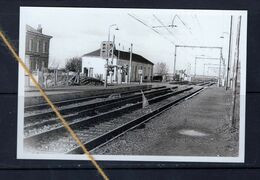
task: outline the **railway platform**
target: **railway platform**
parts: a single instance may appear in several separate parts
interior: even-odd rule
[[[227,91],[223,88],[212,86],[207,88],[197,95],[171,108],[160,115],[150,120],[146,124],[127,133],[93,152],[96,154],[109,154],[134,155],[158,155],[181,156],[235,156],[239,153],[237,152],[238,140],[238,131],[230,132],[229,129],[229,116],[231,105],[231,91]]]
[[[105,88],[102,86],[72,86],[68,87],[52,88],[46,89],[45,91],[50,99],[54,102],[57,101],[61,101],[84,97],[95,96],[105,94],[119,93],[121,92],[134,90],[138,90],[150,88],[153,86],[150,84],[144,84],[140,85],[140,84],[133,83],[133,84],[122,85],[118,85],[108,86],[109,87]],[[26,90],[25,93],[25,106],[35,105],[43,103],[45,103],[45,101],[41,96],[39,92],[36,88],[32,87],[32,88]]]

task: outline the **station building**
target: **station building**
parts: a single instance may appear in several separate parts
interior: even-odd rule
[[[101,50],[99,49],[92,52],[83,55],[82,58],[82,73],[90,77],[94,77],[103,80],[105,79],[105,71],[106,59],[101,58]],[[140,81],[141,76],[143,80],[148,82],[152,80],[153,72],[153,63],[147,59],[138,54],[132,53],[131,83],[132,82],[136,82]],[[116,50],[115,48],[114,53],[114,57],[112,61],[111,57],[108,62],[108,64],[112,65],[116,68],[113,69],[112,79],[111,82],[117,82],[119,77],[120,78],[120,82],[127,82],[126,79],[127,79],[128,71],[126,68],[127,66],[129,70],[130,60],[130,52]]]
[[[43,71],[48,69],[49,59],[49,51],[50,39],[53,37],[42,33],[42,29],[41,25],[38,25],[37,29],[34,28],[28,25],[26,25],[25,54],[25,63],[30,70],[32,74],[36,76],[36,80],[37,78],[39,81],[38,75],[39,75],[38,71],[43,72]],[[26,85],[29,86],[30,84],[29,78],[26,75]]]

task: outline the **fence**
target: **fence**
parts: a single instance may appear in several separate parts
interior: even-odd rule
[[[92,77],[88,77],[85,75],[84,74],[82,75],[79,73],[71,72],[67,72],[63,70],[59,70],[55,69],[56,70],[48,70],[47,72],[37,71],[32,72],[33,76],[37,79],[38,83],[44,88],[61,87],[71,86],[76,85],[92,85],[96,86],[103,85],[103,81],[99,79],[103,78],[98,76],[96,78]],[[27,82],[26,85],[33,86],[34,86],[32,82],[30,80],[28,84]]]

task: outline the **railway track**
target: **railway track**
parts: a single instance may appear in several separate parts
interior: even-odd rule
[[[142,109],[142,98],[141,94],[135,94],[117,99],[109,100],[103,104],[99,102],[93,104],[82,111],[77,111],[77,113],[73,113],[74,110],[65,115],[65,119],[69,122],[70,126],[77,134],[82,141],[88,148],[90,150],[102,145],[116,137],[141,123],[143,123],[162,112],[168,108],[197,93],[203,89],[203,87],[184,87],[181,89],[177,89],[177,87],[169,88],[164,87],[153,90],[149,90],[144,93],[148,100],[150,105],[146,108]],[[24,132],[28,131],[43,128],[43,131],[36,131],[33,133],[25,135],[24,141],[25,147],[28,151],[37,152],[71,153],[81,153],[80,149],[65,129],[60,123],[57,123],[57,119],[53,118],[43,121],[38,121],[33,118],[30,120],[34,120],[35,124],[26,126]],[[52,128],[44,129],[45,126],[48,126]],[[36,114],[40,117],[43,115]]]
[[[216,83],[212,82],[201,82],[203,83],[198,83],[197,86],[210,86]]]
[[[111,114],[104,112],[110,111],[114,109],[119,108],[128,104],[131,104],[142,101],[142,96],[141,92],[138,93],[123,97],[114,99],[107,99],[103,101],[97,102],[92,102],[92,103],[76,105],[72,107],[66,107],[60,111],[69,123],[77,122],[77,121],[86,119],[90,119],[89,121],[97,119],[101,117],[101,115],[105,117]],[[62,127],[62,126],[58,119],[54,113],[50,111],[44,112],[31,115],[24,117],[24,134],[26,138],[50,131],[53,131]],[[174,86],[170,88],[165,87],[152,89],[149,91],[145,91],[144,93],[148,98],[152,98],[159,95],[170,92],[178,86]]]
[[[138,102],[142,100],[142,95],[140,91],[139,93],[119,98],[113,99],[107,99],[103,101],[89,103],[87,104],[77,104],[71,108],[71,106],[61,109],[60,112],[66,119],[69,122],[77,121],[81,119],[93,117],[93,118],[98,115],[111,110],[117,108],[121,107],[125,105]],[[40,131],[45,131],[54,129],[60,127],[61,125],[54,112],[50,111],[44,111],[44,112],[33,114],[34,115],[25,116],[24,121],[24,131],[25,137],[40,133]],[[163,94],[177,88],[177,86],[173,86],[175,87],[169,88],[164,87],[162,88],[151,89],[150,91],[145,91],[144,93],[148,98],[152,98],[161,94]]]
[[[127,115],[126,115],[120,119],[117,123],[121,124],[116,127],[111,126],[111,130],[97,136],[93,138],[89,138],[89,141],[85,142],[84,145],[91,151],[106,144],[114,139],[127,132],[133,129],[150,120],[162,113],[171,107],[178,104],[183,101],[198,94],[199,93],[205,88],[201,87],[188,93],[181,96],[172,101],[165,101],[167,102],[158,107],[153,108],[150,112],[129,121],[127,121]],[[68,154],[81,154],[83,153],[82,148],[78,146],[66,152]],[[88,134],[85,132],[81,130],[77,130],[76,133],[79,134],[80,138],[82,139],[87,138]],[[101,128],[102,125],[99,126],[101,127],[97,127],[97,128],[106,129],[102,127]],[[92,128],[92,132],[94,131]]]
[[[106,94],[94,96],[81,98],[77,98],[75,99],[62,101],[54,102],[53,103],[56,107],[60,107],[73,104],[78,103],[86,102],[95,99],[100,99],[107,98],[112,94],[110,93],[108,94]],[[50,109],[49,104],[45,103],[42,104],[27,106],[24,108],[25,112],[29,112],[38,111],[45,109]],[[140,92],[140,90],[130,90],[132,91],[128,91],[122,92],[119,94],[122,96],[126,96],[135,93]],[[153,90],[165,88],[167,86],[160,86],[151,88],[144,89],[142,90],[143,92]]]

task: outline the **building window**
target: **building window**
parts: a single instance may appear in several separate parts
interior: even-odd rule
[[[36,50],[36,52],[40,52],[39,51],[40,47],[39,49],[40,43],[40,41],[37,41]]]
[[[47,42],[43,42],[43,53],[46,53],[47,51]]]
[[[30,39],[29,42],[29,51],[33,51],[33,39]]]

